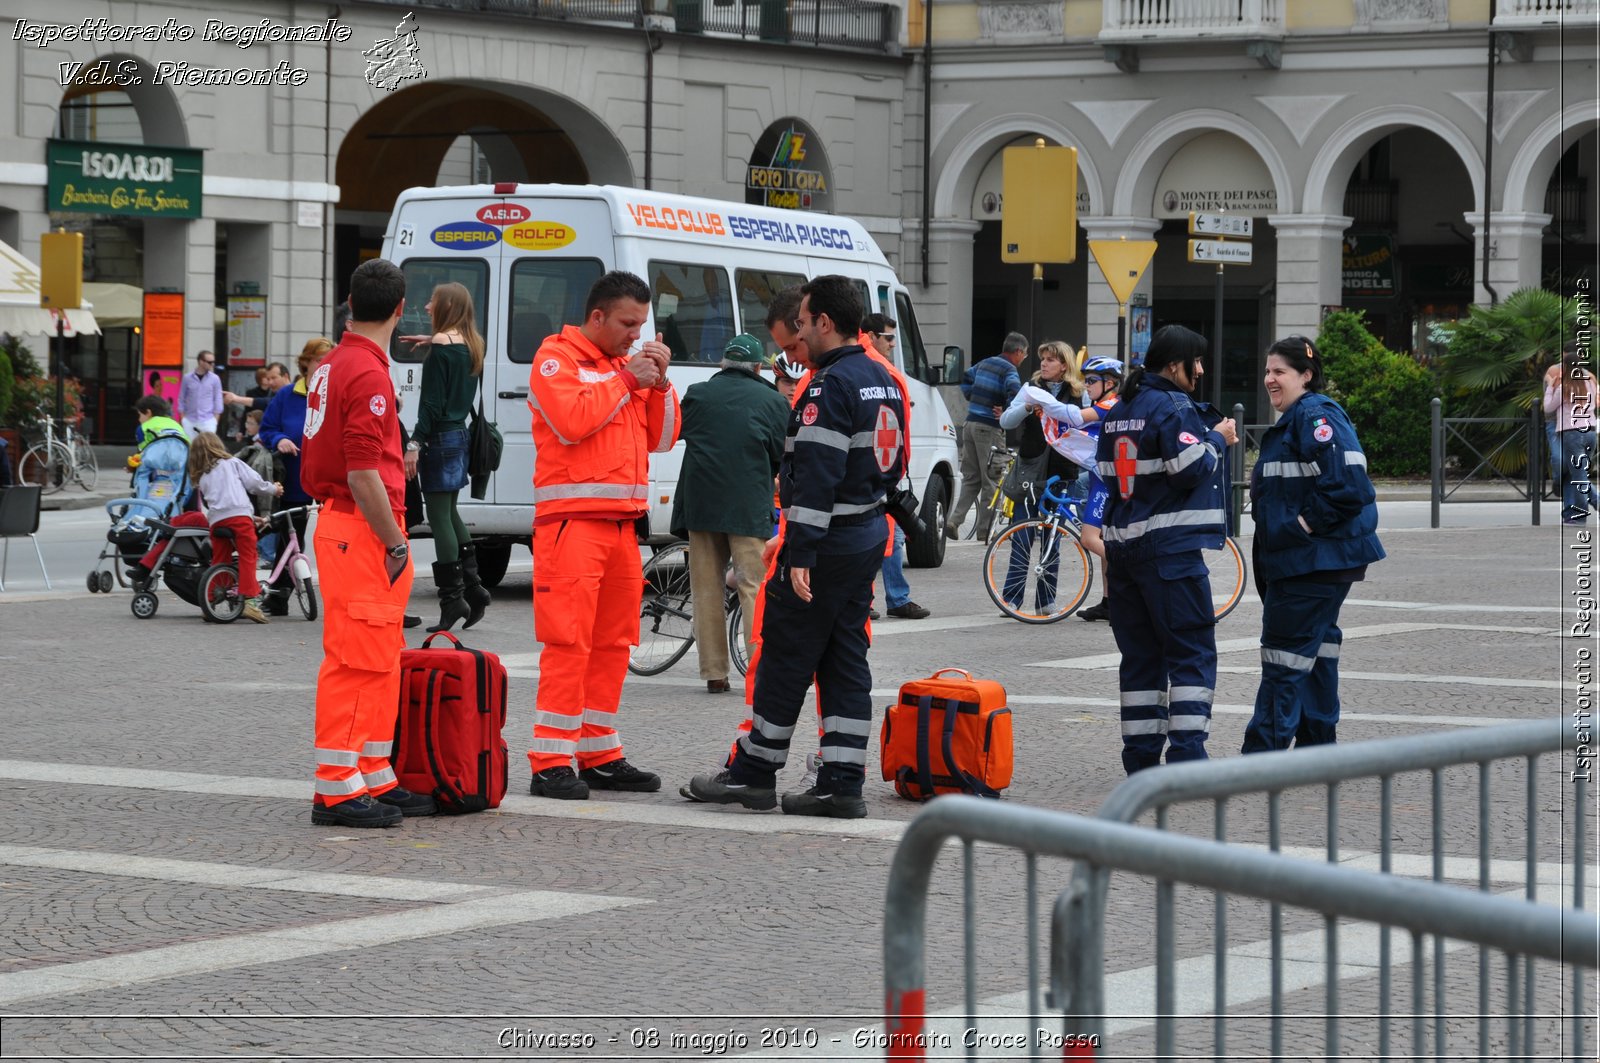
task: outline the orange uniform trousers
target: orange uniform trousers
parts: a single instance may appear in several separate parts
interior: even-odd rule
[[[390,760],[398,710],[404,613],[415,575],[410,563],[391,587],[387,573],[384,546],[352,503],[333,499],[320,510],[313,540],[323,604],[324,660],[318,675],[315,723],[315,802],[330,806],[366,793],[381,794],[398,785]]]
[[[576,518],[538,526],[533,531],[535,635],[542,644],[534,726],[528,757],[534,773],[576,763],[581,770],[596,767],[623,758],[623,747],[615,725],[631,647],[637,644],[643,581],[639,547],[633,518],[613,520]]]

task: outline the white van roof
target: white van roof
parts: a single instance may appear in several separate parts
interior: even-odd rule
[[[404,204],[417,201],[498,200],[504,198],[583,199],[604,201],[612,211],[614,232],[620,235],[704,243],[716,246],[771,250],[889,265],[874,238],[856,220],[832,214],[752,205],[609,185],[507,184],[408,188],[399,195],[392,218],[397,219]]]

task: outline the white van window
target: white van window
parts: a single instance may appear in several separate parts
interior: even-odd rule
[[[727,344],[736,335],[729,279],[725,270],[716,266],[651,260],[648,268],[650,285],[653,294],[655,327],[670,348],[675,362],[693,364],[719,364]]]
[[[554,259],[541,257],[516,260],[511,271],[506,353],[509,361],[530,365],[545,338],[560,331],[564,324],[582,325],[588,291],[604,272],[603,263],[597,259]]]
[[[426,345],[403,342],[399,337],[409,335],[432,335],[432,325],[426,307],[436,286],[449,282],[461,283],[472,296],[478,330],[492,344],[487,328],[488,264],[482,260],[453,257],[449,259],[412,258],[403,262],[401,267],[406,279],[405,303],[400,324],[395,331],[390,354],[395,362],[418,363],[424,360],[429,349]]]
[[[907,375],[923,381],[929,380],[928,364],[923,343],[909,297],[905,292],[895,292],[896,312],[894,316],[897,323],[896,335]]]
[[[765,324],[767,310],[776,294],[786,288],[803,284],[806,279],[804,275],[760,270],[739,269],[735,272],[741,330],[760,339],[769,355],[775,355],[779,349]]]

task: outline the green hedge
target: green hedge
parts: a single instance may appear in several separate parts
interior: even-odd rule
[[[1427,474],[1429,459],[1430,401],[1438,393],[1432,375],[1408,355],[1387,350],[1364,326],[1364,311],[1337,311],[1326,316],[1316,342],[1328,381],[1327,392],[1347,410],[1368,460],[1369,473],[1374,476],[1410,476]]]

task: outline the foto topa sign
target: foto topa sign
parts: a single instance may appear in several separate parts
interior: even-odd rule
[[[202,153],[196,149],[164,148],[96,142],[50,140],[47,145],[47,209],[52,212],[175,218],[198,218],[202,213]]]

